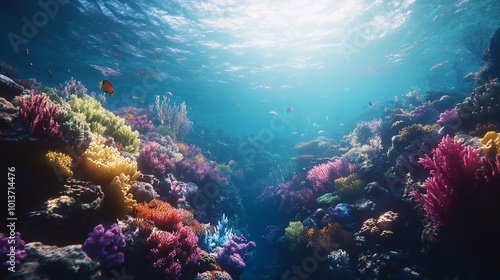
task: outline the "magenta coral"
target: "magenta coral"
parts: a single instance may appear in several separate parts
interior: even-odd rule
[[[140,149],[140,153],[138,158],[138,162],[139,168],[143,171],[147,173],[149,172],[154,174],[161,175],[165,174],[167,172],[175,170],[175,165],[170,158],[168,153],[162,146],[155,142],[149,142]]]
[[[189,227],[183,226],[177,231],[172,232],[160,231],[155,231],[147,238],[147,242],[150,248],[149,256],[153,263],[152,266],[164,279],[179,279],[182,273],[182,269],[185,267],[195,265],[201,257],[200,250],[197,246],[198,238],[191,230]]]
[[[459,116],[458,112],[454,109],[450,109],[452,110],[447,110],[440,114],[438,121],[437,119],[437,124],[441,125],[442,126],[451,126],[458,125],[459,123]]]
[[[485,157],[479,157],[480,150],[453,140],[447,135],[434,151],[432,159],[427,156],[419,160],[430,172],[431,176],[421,186],[427,193],[413,192],[412,196],[419,200],[419,205],[423,206],[426,217],[442,227],[453,227],[460,223],[464,222],[464,217],[469,216],[468,212],[475,211],[477,216],[490,215],[495,211],[481,209],[485,207],[490,207],[487,202],[500,199],[499,195],[498,184],[500,180],[498,158],[496,163],[492,163]]]
[[[226,177],[224,177],[218,169],[217,163],[214,161],[206,161],[201,155],[193,159],[185,159],[177,164],[177,170],[179,173],[179,177],[184,180],[193,182],[198,185],[201,186],[211,182],[223,185],[227,185],[228,182]]]
[[[47,96],[43,94],[37,94],[35,95],[31,95],[25,98],[21,97],[18,97],[18,101],[20,106],[19,111],[19,116],[27,127],[29,132],[33,134],[37,139],[44,142],[55,139],[62,139],[62,133],[60,124],[56,120],[58,108],[57,104],[54,103],[49,105],[49,100]]]

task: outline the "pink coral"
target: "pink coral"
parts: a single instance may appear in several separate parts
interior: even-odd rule
[[[344,158],[336,159],[336,160],[314,166],[311,170],[309,170],[306,177],[308,182],[312,185],[316,193],[319,192],[324,192],[323,190],[333,186],[333,181],[338,178],[347,176],[352,173],[356,171],[357,166],[348,162],[347,158],[343,157]]]
[[[149,142],[140,149],[140,153],[138,159],[139,168],[146,172],[151,172],[155,174],[160,175],[164,174],[169,171],[173,171],[175,169],[175,165],[170,158],[168,152],[162,146],[155,142]]]
[[[152,266],[164,279],[179,279],[182,273],[182,269],[196,264],[201,257],[200,250],[197,246],[198,238],[191,230],[189,227],[183,226],[177,231],[172,232],[160,231],[155,231],[147,238],[147,242],[150,248],[149,256],[153,263]]]
[[[19,110],[19,114],[24,123],[28,127],[28,131],[32,133],[39,141],[47,141],[62,138],[61,126],[56,119],[58,109],[58,105],[54,103],[49,105],[49,100],[47,96],[43,94],[34,94],[25,98],[21,97],[18,97],[18,101],[20,106]]]

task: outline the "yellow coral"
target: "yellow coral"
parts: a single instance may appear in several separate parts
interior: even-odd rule
[[[133,198],[131,192],[134,187],[134,181],[127,175],[121,173],[113,179],[109,185],[103,185],[102,189],[105,195],[105,200],[104,200],[106,211],[114,216],[118,217],[120,219],[124,219],[126,215],[131,213],[136,208],[137,204]]]
[[[500,152],[500,133],[496,133],[495,131],[490,131],[485,134],[485,135],[480,141],[480,142],[483,146],[482,147],[483,156],[484,155],[490,158],[495,158]]]
[[[93,139],[88,148],[82,155],[81,168],[84,173],[89,180],[96,184],[106,185],[110,183],[114,178],[122,173],[125,175],[129,176],[132,181],[138,178],[140,174],[137,170],[137,163],[128,158],[123,157],[117,149],[113,147],[105,145],[106,139],[100,135],[94,134]]]
[[[339,195],[343,201],[353,199],[357,197],[357,196],[361,194],[365,186],[365,182],[361,180],[358,174],[354,173],[346,177],[341,177],[335,180],[334,179],[335,193]]]
[[[56,173],[57,177],[60,178],[62,177],[67,178],[72,176],[73,174],[72,170],[70,168],[72,163],[72,159],[70,156],[60,152],[53,151],[49,151],[45,156],[48,161]]]

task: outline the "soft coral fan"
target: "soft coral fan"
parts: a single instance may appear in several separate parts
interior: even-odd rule
[[[432,159],[426,156],[419,161],[430,171],[431,176],[422,184],[422,188],[426,190],[426,193],[413,192],[412,196],[419,200],[419,204],[423,206],[426,217],[440,226],[449,228],[468,227],[474,228],[479,227],[484,228],[480,221],[487,221],[488,226],[494,226],[494,220],[499,217],[498,200],[500,196],[500,166],[498,156],[495,161],[491,161],[484,157],[479,156],[480,150],[453,140],[447,135],[434,151]]]

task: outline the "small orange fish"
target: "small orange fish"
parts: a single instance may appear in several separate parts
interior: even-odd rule
[[[114,88],[112,84],[109,80],[104,80],[101,82],[99,82],[99,88],[103,90],[103,92],[109,94],[111,96],[113,96],[114,92]]]
[[[272,115],[276,115],[274,116],[278,115],[278,113],[274,111],[270,111],[269,114]]]

